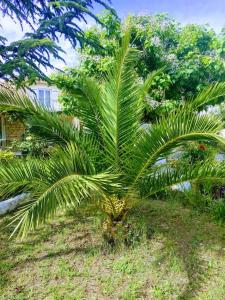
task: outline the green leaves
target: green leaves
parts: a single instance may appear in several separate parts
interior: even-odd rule
[[[224,101],[225,97],[225,82],[220,82],[211,85],[203,89],[197,96],[194,100],[192,99],[189,104],[192,106],[192,109],[200,109],[205,106],[211,104],[211,105],[215,104],[219,101]]]
[[[143,85],[139,83],[134,69],[139,53],[137,49],[129,47],[130,37],[130,30],[128,29],[124,34],[121,47],[117,50],[113,64],[108,71],[104,81],[100,86],[94,79],[86,78],[82,75],[76,81],[74,88],[70,89],[70,96],[74,96],[73,106],[78,117],[86,128],[90,130],[99,141],[105,154],[104,158],[108,165],[113,166],[119,173],[126,167],[126,158],[131,154],[133,141],[138,138],[140,127],[141,118],[143,113],[143,102],[155,78],[162,70],[162,69],[149,75]]]
[[[33,182],[35,178],[41,174],[45,164],[41,161],[32,160],[26,161],[15,160],[6,165],[1,163],[0,168],[0,196],[5,198],[9,197],[14,194],[19,194],[23,192],[27,193],[31,191]]]
[[[23,113],[33,132],[40,137],[54,143],[56,147],[50,157],[44,160],[35,159],[26,161],[20,160],[7,166],[0,166],[0,196],[15,194],[26,193],[29,197],[15,215],[12,222],[16,224],[15,231],[22,237],[26,235],[28,231],[33,230],[54,216],[59,208],[64,209],[71,206],[77,206],[81,202],[93,197],[104,201],[106,196],[129,199],[139,191],[142,196],[148,196],[176,183],[188,180],[202,180],[210,178],[214,180],[223,180],[225,175],[225,164],[214,165],[206,164],[187,169],[156,166],[157,162],[179,147],[184,145],[189,141],[202,141],[225,144],[225,140],[218,133],[225,127],[220,117],[199,113],[196,110],[225,94],[225,83],[219,83],[200,93],[196,99],[180,106],[168,115],[161,118],[153,125],[149,124],[146,130],[141,129],[141,120],[143,112],[143,102],[155,78],[161,70],[149,75],[143,84],[138,80],[134,68],[139,52],[134,48],[130,47],[130,31],[126,30],[121,46],[117,51],[113,64],[108,71],[106,76],[99,85],[95,80],[81,76],[74,87],[70,86],[70,97],[73,97],[77,116],[80,120],[81,124],[80,128],[73,127],[71,122],[65,119],[62,115],[49,111],[33,102],[26,96],[13,91],[2,88],[0,92],[0,111],[17,111]]]
[[[103,103],[101,111],[101,122],[104,134],[103,138],[104,138],[105,151],[107,154],[108,161],[118,170],[120,170],[123,164],[124,157],[129,155],[133,142],[136,137],[139,130],[142,111],[141,92],[134,69],[135,64],[138,54],[137,50],[129,47],[130,34],[129,29],[124,35],[121,47],[117,52],[115,57],[115,61],[112,67],[108,72],[104,86],[103,97]]]
[[[3,112],[15,112],[13,111],[19,112],[30,115],[35,114],[37,111],[38,106],[33,102],[29,99],[25,92],[26,91],[16,91],[16,89],[9,85],[5,85],[0,87],[0,111]]]
[[[101,127],[100,111],[100,107],[102,104],[102,99],[101,86],[94,79],[88,78],[82,75],[80,77],[71,89],[71,95],[73,98],[73,105],[74,113],[76,116],[86,128],[94,133],[96,138],[102,138]]]
[[[104,195],[104,191],[113,186],[113,181],[115,180],[115,176],[105,173],[94,175],[85,175],[71,174],[58,180],[49,186],[46,183],[44,177],[39,183],[39,192],[30,195],[31,202],[24,205],[16,214],[11,223],[18,222],[12,234],[18,231],[18,235],[23,238],[29,231],[35,229],[42,224],[43,224],[49,219],[54,217],[58,208],[64,209],[68,207],[76,207],[81,202],[91,197],[100,197]]]
[[[156,170],[158,171],[150,173],[145,177],[141,183],[140,188],[140,192],[142,196],[147,197],[151,196],[153,194],[163,190],[172,186],[173,185],[183,183],[186,181],[193,181],[198,180],[198,182],[203,182],[209,180],[213,182],[217,182],[224,183],[225,181],[225,163],[217,163],[213,165],[211,161],[209,162],[205,161],[204,164],[200,163],[193,166],[190,165],[189,168],[185,168],[182,166],[176,166],[176,168],[165,168],[161,170]]]
[[[59,208],[64,209],[68,207],[80,205],[79,203],[92,197],[105,197],[105,195],[120,188],[117,175],[111,174],[106,171],[102,173],[96,173],[94,165],[86,154],[78,149],[75,144],[70,144],[64,149],[58,149],[52,158],[46,161],[40,160],[21,161],[8,167],[1,166],[0,171],[0,186],[3,196],[15,192],[24,192],[28,194],[28,200],[19,209],[13,218],[12,222],[17,224],[13,233],[18,232],[21,237],[25,236],[27,232],[36,228],[54,216]]]
[[[12,79],[19,86],[26,86],[31,84],[38,78],[50,82],[51,81],[42,68],[56,68],[51,62],[50,57],[64,61],[62,56],[63,50],[59,45],[59,37],[62,36],[75,48],[78,43],[81,47],[85,43],[89,45],[96,45],[95,40],[87,38],[80,26],[80,21],[86,22],[87,17],[95,20],[97,23],[102,24],[98,17],[92,12],[95,2],[109,11],[116,17],[115,11],[108,6],[108,1],[100,0],[59,0],[55,1],[43,0],[28,0],[24,1],[16,0],[0,0],[0,9],[3,15],[6,15],[14,21],[19,21],[22,29],[24,24],[28,25],[30,32],[25,33],[25,38],[11,43],[7,44],[5,38],[0,36],[0,78],[6,80]]]
[[[186,143],[188,141],[200,140],[201,141],[216,141],[224,144],[225,140],[217,134],[223,129],[224,125],[221,118],[209,115],[200,115],[188,109],[184,108],[170,114],[170,116],[161,118],[157,123],[149,127],[147,131],[143,135],[136,147],[136,151],[134,155],[134,161],[130,167],[130,174],[134,179],[134,183],[136,183],[147,173],[149,169],[156,161],[161,159],[167,155],[171,150]]]
[[[92,145],[93,150],[95,146],[93,137],[84,133],[83,131],[73,126],[72,121],[65,116],[58,113],[47,110],[34,101],[30,100],[27,95],[23,92],[19,92],[10,87],[2,87],[0,90],[0,112],[17,112],[21,113],[30,127],[30,131],[48,142],[52,142],[56,144],[63,145],[69,142],[74,142],[84,149]]]

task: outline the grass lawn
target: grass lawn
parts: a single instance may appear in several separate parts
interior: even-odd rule
[[[111,250],[102,243],[100,224],[101,215],[92,206],[81,208],[75,213],[70,212],[66,215],[61,215],[55,220],[31,235],[24,241],[8,240],[8,232],[4,229],[0,234],[0,300],[33,299],[37,300],[50,299],[58,300],[99,299],[121,299],[125,300],[140,299],[174,299],[225,300],[225,227],[214,224],[206,214],[199,215],[188,209],[183,208],[177,204],[173,204],[160,201],[147,201],[141,203],[133,212],[130,219],[136,228],[146,228],[145,232],[141,233],[141,242],[135,242],[133,247]],[[5,219],[1,219],[0,227],[4,227]]]

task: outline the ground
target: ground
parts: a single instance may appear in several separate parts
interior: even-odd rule
[[[112,250],[103,243],[101,235],[101,216],[92,205],[74,212],[59,215],[55,221],[33,233],[24,241],[8,240],[9,230],[3,229],[0,234],[0,300],[7,300],[30,299],[41,300],[46,299],[50,300],[111,299],[160,299],[167,300],[174,299],[225,300],[225,226],[216,224],[210,217],[204,214],[200,214],[176,204],[156,200],[152,201],[146,200],[139,204],[133,211],[130,217],[130,221],[136,229],[135,242],[129,247],[122,247]],[[5,226],[6,218],[0,221],[1,228]]]

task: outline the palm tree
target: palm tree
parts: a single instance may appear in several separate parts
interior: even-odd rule
[[[76,114],[82,124],[79,129],[72,126],[70,122],[56,113],[48,111],[30,100],[26,95],[3,87],[0,91],[0,110],[22,112],[34,133],[45,140],[53,142],[58,146],[48,159],[42,159],[16,160],[9,165],[0,167],[0,197],[25,193],[27,199],[12,218],[16,225],[13,232],[23,237],[31,230],[35,229],[56,214],[57,210],[77,205],[91,198],[99,201],[107,217],[103,227],[110,241],[113,241],[116,231],[124,222],[134,197],[147,197],[172,185],[188,180],[224,180],[225,165],[222,163],[216,167],[209,164],[192,166],[188,169],[155,166],[157,162],[188,141],[206,141],[223,144],[225,140],[218,134],[224,127],[222,120],[216,116],[196,113],[204,105],[208,104],[216,99],[225,95],[225,83],[218,83],[202,91],[196,98],[186,102],[168,116],[160,118],[155,124],[151,125],[144,131],[141,127],[141,122],[143,111],[143,102],[154,78],[155,74],[150,74],[143,84],[139,81],[134,70],[139,52],[134,48],[130,47],[130,33],[128,29],[124,35],[121,46],[117,51],[113,65],[108,72],[104,82],[100,84],[93,79],[81,76],[78,84],[73,91],[74,100],[77,110]]]

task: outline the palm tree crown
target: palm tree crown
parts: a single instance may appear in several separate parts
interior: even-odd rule
[[[134,70],[139,52],[134,48],[130,47],[130,33],[128,29],[124,35],[121,46],[116,52],[113,66],[109,70],[104,82],[100,84],[93,79],[81,76],[78,84],[73,91],[74,100],[76,107],[76,115],[79,119],[81,124],[79,129],[72,126],[70,122],[62,118],[59,114],[48,111],[30,100],[26,95],[4,88],[0,89],[0,111],[17,111],[22,112],[34,133],[39,136],[58,145],[55,150],[48,159],[16,160],[8,166],[0,166],[0,183],[1,197],[22,193],[27,193],[27,199],[14,216],[12,221],[17,223],[14,231],[23,236],[54,216],[58,209],[77,205],[82,201],[94,197],[103,203],[104,208],[107,213],[117,217],[122,211],[126,211],[124,199],[128,200],[135,195],[141,197],[148,196],[176,183],[188,180],[211,178],[215,180],[223,180],[225,168],[224,163],[216,168],[208,164],[195,166],[187,170],[155,167],[157,161],[165,157],[175,148],[179,147],[189,141],[211,141],[224,144],[224,140],[218,133],[225,127],[220,117],[197,113],[196,110],[225,94],[225,83],[218,83],[206,89],[195,98],[182,105],[168,116],[162,118],[145,130],[141,129],[141,123],[144,99],[148,93],[156,73],[152,74],[142,84],[138,79]],[[113,213],[108,206],[115,204],[115,198],[119,208]]]

